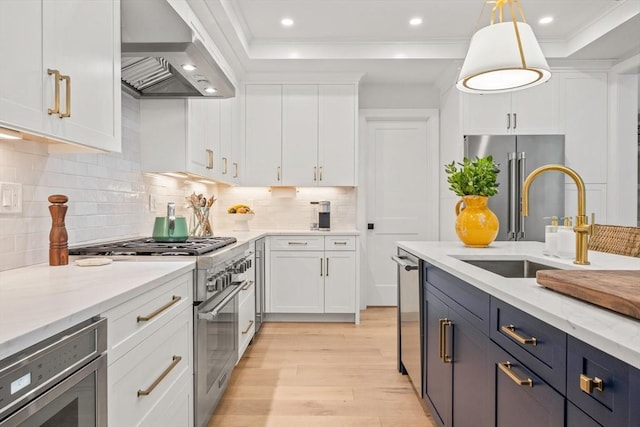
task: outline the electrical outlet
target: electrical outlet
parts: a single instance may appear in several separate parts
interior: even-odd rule
[[[0,214],[7,214],[22,213],[22,184],[18,183],[14,183],[0,182]]]

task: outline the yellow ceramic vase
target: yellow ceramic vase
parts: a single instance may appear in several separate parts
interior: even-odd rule
[[[488,197],[484,196],[463,196],[461,200],[456,204],[456,213],[457,217],[455,226],[457,235],[466,246],[473,247],[486,247],[495,240],[499,227],[498,217],[487,207]]]

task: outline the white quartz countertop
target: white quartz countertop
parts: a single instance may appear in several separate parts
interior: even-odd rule
[[[44,264],[0,272],[0,360],[8,356],[91,317],[101,313],[165,282],[193,270],[195,265],[194,260],[163,262],[114,262],[104,266],[78,267],[72,260],[67,266],[51,266]]]
[[[589,251],[590,266],[580,266],[573,264],[571,260],[563,260],[542,255],[543,244],[538,242],[494,242],[487,248],[468,248],[457,242],[414,242],[405,241],[397,243],[399,247],[500,299],[567,333],[640,369],[640,321],[553,291],[538,285],[535,279],[505,278],[460,260],[525,259],[565,269],[630,270],[640,270],[640,258],[627,257]]]

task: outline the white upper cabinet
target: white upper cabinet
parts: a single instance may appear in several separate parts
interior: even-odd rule
[[[252,85],[246,87],[246,174],[244,182],[249,185],[328,186],[356,186],[356,86],[352,84],[324,84]]]
[[[356,186],[356,133],[355,131],[357,106],[356,101],[356,89],[354,85],[319,85],[319,121],[318,174],[319,184],[327,186]]]
[[[282,185],[282,85],[246,85],[245,122],[245,172],[242,177],[244,185],[269,186]]]
[[[0,2],[0,54],[5,65],[0,72],[0,121],[3,125],[62,141],[107,151],[121,151],[120,58],[120,4],[119,0],[69,1],[32,1],[8,0]]]
[[[282,184],[297,186],[315,186],[318,182],[318,167],[317,163],[318,151],[318,85],[283,85],[282,126]]]
[[[565,104],[564,119],[566,123],[565,142],[565,162],[567,166],[576,170],[582,177],[585,183],[607,183],[608,133],[608,86],[607,73],[602,71],[593,72],[570,72],[558,74],[561,84],[563,97]]]
[[[0,57],[2,61],[0,68],[0,124],[34,131],[43,128],[43,107],[42,76],[47,74],[42,64],[42,5],[40,1],[4,0],[0,2]]]
[[[219,143],[220,125],[220,106],[218,100],[200,99],[154,99],[150,100],[140,99],[140,131],[142,171],[147,172],[184,172],[207,178],[214,179],[213,173],[215,162],[214,154],[217,150],[215,144]]]
[[[507,134],[561,134],[565,131],[561,113],[562,107],[557,78],[552,78],[549,82],[537,86],[533,88],[507,93],[490,94],[482,95],[464,93],[463,98],[463,130],[465,135],[486,134],[502,135]]]

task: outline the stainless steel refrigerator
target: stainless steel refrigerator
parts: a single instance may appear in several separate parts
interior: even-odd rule
[[[530,188],[530,203],[529,214],[526,218],[521,215],[521,190],[523,182],[529,173],[538,167],[547,164],[564,164],[564,135],[471,135],[465,137],[464,153],[466,158],[484,157],[492,154],[495,162],[499,164],[500,171],[498,175],[499,193],[489,199],[489,207],[499,218],[499,231],[496,240],[517,240],[544,241],[544,227],[547,222],[544,217],[556,216],[560,217],[564,215],[564,174],[553,172],[547,172],[537,177]]]

